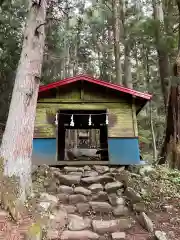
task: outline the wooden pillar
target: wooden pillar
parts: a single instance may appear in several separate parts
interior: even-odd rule
[[[58,125],[58,160],[60,161],[64,160],[65,154],[65,136],[66,138],[65,133],[64,118],[64,117],[62,114],[60,118],[59,116]]]
[[[105,126],[100,126],[100,147],[103,151],[101,153],[101,160],[107,160],[107,151],[103,149],[107,149],[107,140],[108,136],[107,131],[107,127]]]

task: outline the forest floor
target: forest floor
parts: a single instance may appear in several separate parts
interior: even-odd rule
[[[33,178],[34,194],[27,203],[28,210],[19,223],[13,221],[8,212],[2,209],[0,212],[0,239],[3,240],[39,240],[43,238],[38,238],[40,226],[44,225],[46,231],[43,239],[54,240],[86,240],[90,239],[109,240],[123,239],[130,240],[148,240],[152,239],[165,240],[180,240],[180,172],[170,170],[163,166],[159,167],[147,166],[136,168],[126,171],[122,168],[111,168],[104,166],[96,166],[92,169],[87,166],[83,168],[75,168],[69,167],[59,170],[45,166],[34,169],[32,177]],[[109,226],[110,221],[121,221],[121,218],[131,219],[131,227],[124,227],[124,229],[117,229],[117,226]],[[86,226],[89,232],[83,230],[82,226],[77,226],[77,222],[87,218],[99,224],[96,227]],[[124,204],[119,214],[115,214],[116,207],[112,199],[116,195],[120,205]],[[93,211],[87,210],[87,206],[91,205],[91,201],[104,204],[98,206],[93,205]],[[117,238],[112,234],[115,232],[120,232],[125,234],[125,238]],[[89,185],[99,188],[103,187],[104,191],[99,189],[97,193],[93,194],[94,189],[89,190]],[[161,236],[166,232],[166,237],[155,237],[156,231],[161,231]],[[78,237],[70,235],[69,229],[73,232],[79,232]],[[100,216],[102,221],[107,223],[103,226],[98,222]],[[121,182],[124,185],[118,189],[117,182]],[[117,180],[109,184],[111,176]],[[142,218],[142,211],[146,216],[145,222]],[[96,183],[97,178],[104,180],[98,183]],[[33,235],[33,238],[27,238],[28,234]],[[99,211],[103,211],[104,215],[99,215]],[[116,215],[109,215],[110,210]],[[72,215],[76,220],[76,224],[73,222]],[[133,203],[133,199],[136,200],[140,198],[140,200]],[[43,216],[42,221],[37,216]],[[65,213],[60,209],[66,209]],[[86,179],[82,185],[83,178]],[[125,203],[121,203],[124,198]],[[69,222],[71,222],[71,226],[68,226]],[[80,183],[78,179],[82,179]],[[90,234],[89,238],[86,236]]]

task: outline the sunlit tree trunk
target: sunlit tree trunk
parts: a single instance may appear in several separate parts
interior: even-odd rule
[[[109,77],[109,81],[112,82],[112,78],[113,66],[113,35],[111,27],[108,27],[108,54],[107,59],[108,57],[108,61],[109,67],[108,65]]]
[[[132,78],[131,67],[130,49],[130,47],[128,43],[128,41],[125,46],[125,50],[124,53],[125,51],[124,68],[124,85],[129,88],[133,88]]]
[[[2,141],[1,150],[0,152],[1,156],[4,160],[4,174],[11,177],[13,175],[19,178],[19,184],[22,202],[24,199],[25,201],[26,193],[30,193],[31,189],[31,164],[32,144],[37,98],[40,81],[44,47],[45,37],[44,24],[45,24],[47,4],[46,1],[33,1],[29,0],[29,14],[27,20],[24,36],[22,51],[16,75],[14,87],[11,101],[9,113],[5,130]]]
[[[120,16],[120,4],[119,0],[112,0],[113,19],[113,27],[114,43],[114,47],[115,63],[116,79],[116,83],[118,84],[122,84],[122,72],[121,59],[120,42],[121,34],[122,24]]]
[[[65,78],[69,77],[70,75],[70,49],[68,40],[70,39],[65,39],[65,56],[66,54],[65,61]],[[66,13],[65,18],[66,18],[65,23],[65,28],[68,33],[69,29],[69,3],[70,2],[66,1],[65,10]]]
[[[153,113],[152,100],[149,104],[149,109],[150,125],[152,139],[153,153],[153,159],[155,163],[157,160],[157,156],[158,154],[156,144],[156,137],[154,129],[153,117]],[[146,53],[144,57],[145,66],[146,72],[145,76],[147,84],[147,88],[150,92],[151,85],[152,85],[150,73],[149,64],[149,49],[146,49]]]
[[[155,32],[156,47],[158,55],[159,67],[159,71],[160,75],[161,85],[164,101],[165,108],[167,108],[168,99],[169,85],[170,72],[169,65],[169,60],[166,43],[165,38],[164,19],[164,15],[162,1],[160,0],[153,0],[153,10],[154,20],[156,21]]]

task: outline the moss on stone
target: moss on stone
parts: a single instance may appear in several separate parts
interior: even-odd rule
[[[41,236],[42,234],[41,224],[37,222],[35,223],[33,223],[28,230],[28,236]]]

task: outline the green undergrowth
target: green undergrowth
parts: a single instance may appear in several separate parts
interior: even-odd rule
[[[138,168],[134,171],[131,171],[130,181],[130,186],[134,188],[137,192],[139,192],[145,202],[149,205],[154,205],[159,206],[168,202],[175,201],[180,202],[180,171],[176,170],[169,169],[168,167],[164,166],[154,166],[148,165],[150,166],[146,166]]]

